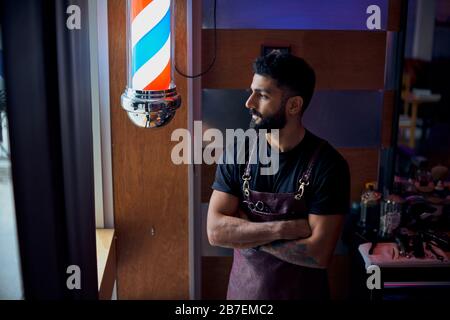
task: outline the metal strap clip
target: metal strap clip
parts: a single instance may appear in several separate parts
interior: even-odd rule
[[[299,200],[303,197],[305,186],[308,186],[309,184],[309,176],[307,175],[303,175],[299,180],[299,187],[295,196],[293,197],[297,200]]]
[[[244,195],[246,198],[249,197],[249,180],[251,180],[251,177],[247,175],[244,174],[242,177],[243,181],[244,179],[243,185],[243,189],[242,187]]]

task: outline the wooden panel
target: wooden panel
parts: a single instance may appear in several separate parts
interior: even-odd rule
[[[369,181],[377,181],[378,163],[378,148],[339,148],[337,149],[347,161],[349,165],[351,173],[351,197],[352,201],[359,201],[360,195],[364,187],[364,184]],[[215,172],[215,165],[208,165],[202,164],[202,175],[201,186],[202,202],[208,203],[212,192],[211,187],[214,180]]]
[[[120,97],[126,85],[125,14],[125,0],[109,0],[108,7],[111,117],[115,221],[117,237],[118,283],[118,299],[189,299],[188,250],[188,175],[187,166],[177,166],[172,163],[170,155],[173,145],[170,138],[173,129],[187,127],[187,81],[176,74],[175,80],[183,102],[174,119],[166,127],[155,129],[145,129],[134,126],[120,106]],[[177,64],[182,70],[186,70],[186,0],[176,0],[177,11],[176,24],[176,56]],[[156,235],[151,235],[152,226]]]
[[[217,299],[221,300],[226,299],[227,288],[228,286],[229,276],[233,259],[232,257],[227,257],[219,256],[215,257],[209,256],[202,256],[202,299],[207,300],[213,300]]]
[[[383,147],[390,147],[391,145],[392,125],[394,113],[395,97],[395,91],[389,90],[390,91],[385,91],[383,100],[383,104],[381,130],[381,143]]]
[[[351,177],[351,197],[352,201],[359,201],[365,183],[371,181],[376,181],[378,172],[378,164],[379,152],[377,148],[339,148],[337,149],[347,161],[349,165]]]
[[[401,16],[402,6],[402,0],[389,0],[388,19],[387,30],[390,31],[397,31],[397,33],[400,29]]]
[[[97,237],[97,263],[102,265],[100,266],[104,268],[101,273],[101,277],[99,277],[99,300],[111,300],[113,292],[114,284],[116,280],[117,276],[116,257],[116,249],[114,230],[102,229],[96,229]]]
[[[317,79],[317,89],[382,89],[384,85],[384,75],[386,32],[342,31],[329,31],[271,30],[217,30],[218,44],[216,61],[212,69],[203,76],[202,88],[223,88],[241,89],[250,87],[252,76],[251,63],[260,53],[262,44],[292,45],[292,53],[303,57],[316,69]],[[203,46],[202,55],[203,71],[209,65],[212,60],[214,52],[214,30],[203,30],[202,35]]]

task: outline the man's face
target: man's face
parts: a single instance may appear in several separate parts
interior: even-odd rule
[[[283,91],[276,86],[276,81],[269,77],[256,74],[254,74],[253,80],[251,86],[251,94],[246,102],[246,106],[249,110],[252,116],[252,119],[250,123],[250,128],[259,129],[283,129],[286,124],[286,119],[285,108],[287,99],[283,99]]]

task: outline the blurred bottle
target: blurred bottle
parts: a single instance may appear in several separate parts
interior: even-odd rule
[[[378,229],[379,225],[380,209],[381,197],[381,193],[375,191],[375,183],[367,183],[365,191],[361,194],[361,209],[359,225],[362,228],[366,230],[371,230]]]
[[[433,182],[431,172],[423,168],[420,169],[416,171],[416,180],[422,188],[423,187],[428,186],[430,182]]]
[[[402,197],[393,194],[386,197],[382,202],[380,214],[380,226],[379,233],[380,237],[385,239],[389,239],[393,238],[395,232],[400,225],[401,220],[402,216],[402,212],[404,207],[405,201]]]
[[[430,171],[429,171],[425,165],[423,165],[419,167],[420,168],[416,171],[416,175],[415,177],[416,181],[415,185],[416,189],[420,192],[427,193],[431,192],[435,189],[434,188],[433,178]]]
[[[411,178],[409,178],[405,184],[404,192],[405,196],[410,196],[416,194],[417,190],[416,189],[414,180]]]

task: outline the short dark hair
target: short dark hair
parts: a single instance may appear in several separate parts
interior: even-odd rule
[[[285,89],[289,90],[291,96],[301,96],[303,100],[302,114],[305,111],[309,104],[313,95],[315,86],[315,73],[312,67],[303,59],[288,53],[272,52],[267,55],[259,57],[253,62],[253,70],[257,75],[268,76],[277,81],[277,86],[281,89]]]

